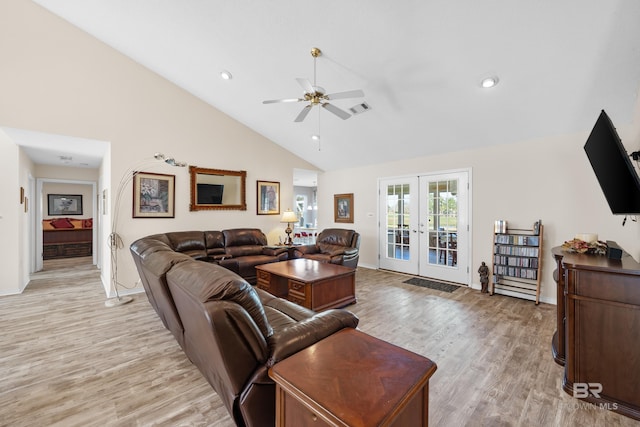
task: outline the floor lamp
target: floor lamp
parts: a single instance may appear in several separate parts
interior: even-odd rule
[[[129,296],[120,296],[118,290],[119,281],[118,280],[118,250],[123,248],[123,242],[117,231],[119,213],[123,194],[128,184],[132,182],[135,176],[139,173],[141,168],[158,164],[158,162],[163,162],[171,166],[178,167],[185,167],[188,165],[183,162],[177,162],[174,158],[168,157],[161,153],[155,153],[153,157],[142,161],[127,169],[122,176],[116,189],[116,194],[112,216],[111,232],[108,239],[111,257],[111,285],[115,291],[116,297],[105,300],[105,306],[112,307],[123,305],[130,302],[134,299]]]

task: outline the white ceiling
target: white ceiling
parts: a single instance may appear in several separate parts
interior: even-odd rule
[[[34,1],[323,170],[371,164],[590,130],[602,108],[618,126],[631,122],[640,82],[640,3],[636,0],[540,0],[534,1],[492,0],[427,1],[335,0],[204,1],[96,0],[34,0]],[[292,122],[304,104],[294,103],[262,105],[264,99],[301,97],[302,91],[295,78],[313,79],[312,47],[319,47],[324,53],[317,61],[317,84],[331,93],[363,88],[366,97],[332,102],[344,110],[363,100],[371,106],[371,110],[343,121],[326,110],[312,111],[303,123]],[[480,88],[481,78],[496,74],[501,82],[493,89]],[[229,70],[234,78],[226,82],[218,76],[221,70]],[[320,131],[321,147],[309,138]]]

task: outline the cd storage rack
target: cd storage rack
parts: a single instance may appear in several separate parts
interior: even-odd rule
[[[535,301],[535,305],[539,304],[541,277],[541,265],[543,234],[543,227],[540,221],[534,224],[534,229],[507,229],[494,232],[493,247],[493,279],[491,283],[490,295],[496,293]]]

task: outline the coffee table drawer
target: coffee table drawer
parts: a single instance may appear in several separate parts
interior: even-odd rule
[[[270,291],[270,282],[271,274],[267,272],[260,270],[256,270],[257,276],[257,284],[256,282],[257,287],[266,291]]]
[[[307,294],[310,293],[309,288],[307,284],[303,282],[289,279],[288,284],[288,299],[291,301],[311,309],[310,301],[308,301],[312,296]]]

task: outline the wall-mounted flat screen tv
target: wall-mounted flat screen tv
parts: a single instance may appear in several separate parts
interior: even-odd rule
[[[584,148],[606,199],[613,214],[627,214],[631,215],[640,214],[640,179],[622,143],[612,122],[603,109],[585,144]]]
[[[203,184],[197,183],[197,204],[222,204],[223,193],[224,185],[214,184]]]

